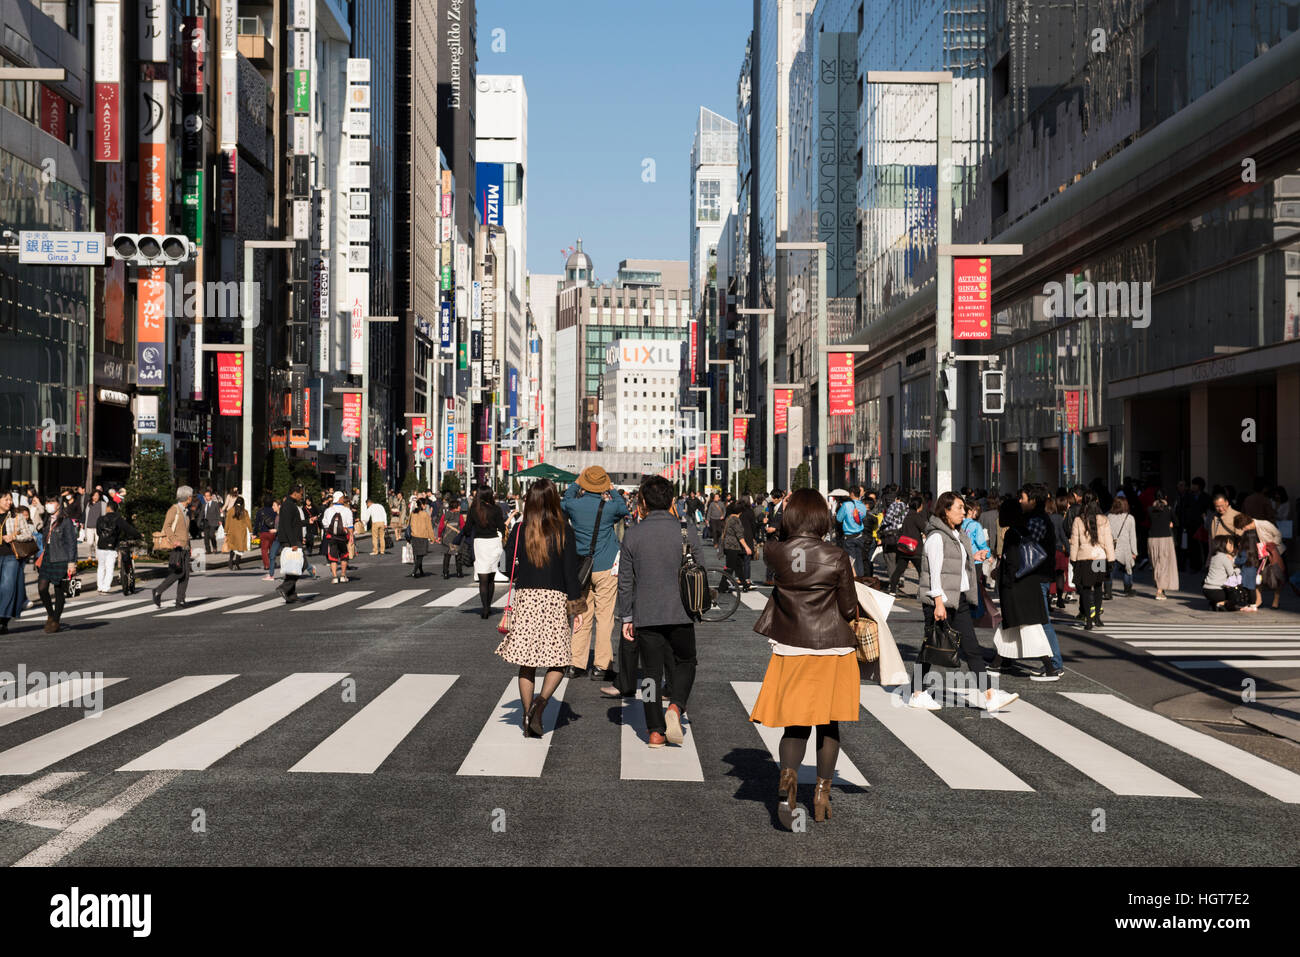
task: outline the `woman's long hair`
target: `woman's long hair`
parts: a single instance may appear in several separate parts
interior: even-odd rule
[[[566,542],[567,524],[561,509],[561,502],[555,486],[549,479],[539,479],[530,486],[526,495],[522,520],[525,550],[530,563],[536,567],[543,567],[552,551],[562,552]]]
[[[488,527],[493,524],[492,511],[495,507],[494,495],[490,489],[484,488],[478,492],[470,510],[475,525],[482,527]]]
[[[244,499],[241,497],[237,497],[234,503],[233,510],[235,521],[242,521],[244,514]]]
[[[1092,545],[1099,545],[1098,518],[1100,514],[1100,509],[1096,492],[1089,490],[1084,493],[1081,513],[1080,517],[1083,521]]]

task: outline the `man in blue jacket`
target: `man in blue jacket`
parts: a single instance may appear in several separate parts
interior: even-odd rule
[[[582,472],[576,482],[567,488],[562,501],[562,507],[575,531],[575,541],[580,564],[589,553],[593,556],[589,605],[595,604],[572,635],[572,664],[565,670],[566,677],[574,678],[586,673],[593,624],[596,630],[593,668],[590,673],[591,680],[606,679],[612,660],[612,636],[618,590],[617,579],[612,570],[620,547],[614,525],[630,514],[622,496],[610,495],[611,483],[605,469],[593,465]]]

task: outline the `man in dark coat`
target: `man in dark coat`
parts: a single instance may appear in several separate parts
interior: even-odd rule
[[[282,503],[276,534],[276,541],[281,547],[281,552],[288,548],[302,548],[305,540],[306,517],[302,508],[303,496],[303,486],[299,484],[294,487],[290,494]],[[288,605],[297,601],[296,584],[299,576],[286,574],[284,581],[276,590]]]

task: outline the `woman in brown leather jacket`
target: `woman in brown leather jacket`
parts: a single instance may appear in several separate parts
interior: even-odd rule
[[[816,788],[814,796],[814,819],[819,822],[831,816],[829,793],[839,749],[838,722],[858,720],[860,683],[853,631],[848,623],[855,617],[857,602],[852,569],[847,552],[822,540],[831,527],[827,501],[814,489],[801,489],[792,495],[784,508],[780,541],[766,544],[765,561],[777,584],[754,630],[768,637],[773,651],[750,721],[785,730],[779,747],[780,767],[778,815],[784,827],[791,829],[796,805],[797,775],[813,726],[817,729]]]

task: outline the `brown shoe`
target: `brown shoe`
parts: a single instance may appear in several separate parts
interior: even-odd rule
[[[44,633],[48,634],[57,633],[60,629],[59,623],[51,617],[47,617],[47,621],[44,627]]]
[[[821,822],[831,817],[831,806],[829,796],[832,783],[832,779],[823,779],[818,776],[814,796],[814,822]]]
[[[792,830],[794,814],[797,804],[797,769],[782,769],[778,786],[779,803],[777,808],[780,821],[787,830]]]
[[[648,742],[649,748],[659,748],[664,747],[667,742],[665,735],[659,732],[649,732]]]

